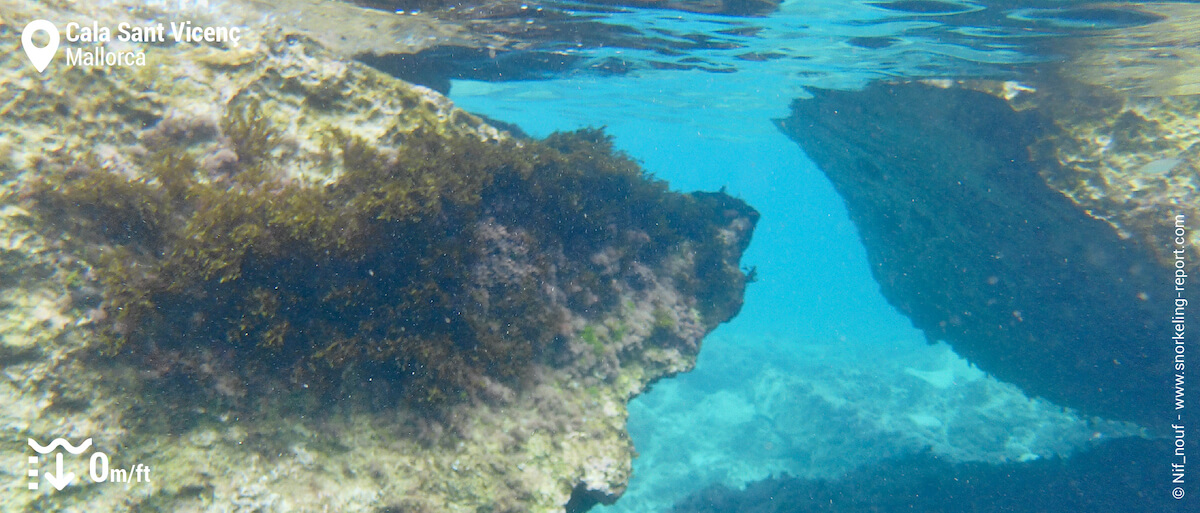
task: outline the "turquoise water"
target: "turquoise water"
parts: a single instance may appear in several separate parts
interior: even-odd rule
[[[739,77],[693,72],[656,77],[672,90],[657,93],[655,77],[603,79],[498,84],[455,83],[451,98],[463,108],[515,123],[534,136],[586,126],[604,126],[622,149],[641,162],[646,169],[681,191],[722,189],[751,203],[763,214],[750,250],[743,259],[744,266],[757,266],[760,281],[748,288],[745,307],[732,323],[721,328],[722,333],[785,335],[802,339],[870,340],[884,334],[884,338],[911,339],[918,335],[881,298],[867,266],[866,257],[840,198],[815,166],[775,128],[770,118],[782,116],[789,98],[782,94],[736,102],[702,108],[677,101],[676,91],[697,90],[697,100],[721,90],[731,90],[743,80]],[[569,94],[586,94],[586,104]]]
[[[1065,455],[1102,438],[1136,433],[1134,426],[1088,421],[988,377],[941,345],[931,345],[880,293],[844,204],[820,170],[771,121],[787,116],[789,103],[811,87],[855,89],[876,79],[964,76],[1012,78],[1056,58],[1054,41],[1144,20],[1122,12],[1070,11],[1061,4],[987,9],[987,15],[966,20],[934,14],[911,16],[857,2],[786,2],[768,18],[736,19],[654,10],[614,14],[606,21],[643,30],[712,32],[715,23],[763,27],[734,50],[695,51],[711,68],[737,69],[734,73],[640,70],[624,76],[602,77],[582,72],[548,80],[507,82],[453,81],[449,95],[462,108],[516,124],[535,137],[583,126],[604,126],[621,148],[678,191],[723,189],[755,206],[763,215],[743,264],[757,267],[759,281],[748,288],[742,313],[708,337],[694,372],[668,380],[631,402],[630,430],[639,454],[628,493],[606,512],[666,511],[675,500],[716,483],[737,489],[775,474],[828,479],[893,456],[929,450],[948,461],[1001,463]],[[983,5],[907,2],[906,10],[962,9],[984,11]],[[652,52],[599,49],[595,58],[661,59]],[[751,63],[732,57],[747,51],[780,54],[777,59]],[[884,48],[865,48],[853,38],[887,38]]]
[[[765,478],[771,472],[793,467],[774,455],[764,455],[762,469],[727,469],[744,455],[742,446],[713,446],[724,430],[735,436],[743,434],[746,402],[705,404],[705,398],[726,396],[755,379],[768,362],[797,362],[795,355],[818,346],[829,359],[847,364],[831,346],[849,349],[870,361],[892,353],[903,359],[923,350],[924,339],[905,318],[887,304],[871,276],[863,248],[839,198],[821,172],[769,120],[784,114],[787,96],[745,100],[761,104],[748,112],[731,100],[726,106],[700,110],[698,116],[680,117],[680,112],[698,112],[677,102],[672,94],[650,95],[656,88],[631,79],[559,81],[498,85],[454,83],[451,99],[466,109],[513,122],[535,136],[582,126],[605,126],[620,147],[677,190],[725,190],[753,204],[763,215],[743,264],[757,267],[760,280],[749,287],[741,314],[708,337],[695,370],[661,385],[631,403],[630,431],[642,457],[635,461],[635,474],[628,494],[611,511],[655,511],[694,488],[721,477],[737,485],[738,479]],[[659,78],[675,90],[695,89],[700,96],[745,85],[739,77],[690,72]],[[591,110],[575,109],[569,92],[584,91],[599,104]],[[563,98],[569,117],[554,116],[554,97]],[[782,372],[801,374],[804,366],[782,366]],[[649,458],[661,449],[667,461],[652,462]],[[728,411],[732,421],[721,418],[724,411],[740,406],[742,410]],[[701,408],[711,408],[711,415],[695,415]],[[655,443],[670,444],[656,450]]]
[[[973,376],[968,365],[943,346],[928,346],[922,334],[885,301],[870,273],[866,255],[841,200],[819,169],[769,121],[784,114],[787,96],[761,99],[759,109],[744,111],[737,105],[701,110],[697,116],[680,117],[680,112],[694,112],[671,94],[655,97],[655,78],[634,78],[573,80],[502,84],[454,83],[451,98],[463,108],[517,124],[535,137],[583,126],[604,126],[619,146],[678,191],[722,189],[753,204],[763,215],[743,264],[757,267],[759,281],[748,286],[742,313],[708,337],[694,371],[664,382],[631,403],[630,431],[639,454],[628,493],[618,503],[601,511],[661,511],[688,493],[715,483],[737,486],[778,473],[829,478],[876,459],[919,449],[926,439],[888,439],[906,428],[877,426],[838,442],[853,449],[818,459],[810,454],[846,428],[835,416],[827,424],[805,421],[816,411],[782,401],[781,407],[763,402],[763,395],[789,397],[785,388],[817,383],[832,388],[831,401],[847,400],[878,420],[892,414],[900,425],[910,413],[897,401],[904,394],[944,393],[904,370],[955,371]],[[1086,426],[1048,413],[1055,408],[1043,404],[1039,409],[994,420],[1011,422],[1012,428],[1066,435],[1064,444],[1052,439],[1035,441],[1043,447],[1066,451],[1094,435]],[[657,77],[675,91],[693,89],[705,95],[743,83],[738,77],[694,72]],[[765,435],[756,431],[764,415],[779,416],[781,422],[810,423],[809,429]],[[1012,387],[989,390],[988,400],[1014,401],[1023,408],[1029,400]],[[973,409],[978,403],[922,404],[939,416],[953,408]],[[970,457],[997,459],[997,453],[964,448]],[[860,382],[865,381],[884,380],[890,387],[869,387]],[[586,90],[587,106],[569,94]],[[555,98],[561,98],[566,116],[557,116]],[[781,376],[805,377],[795,383]],[[763,450],[763,442],[779,447]],[[972,440],[956,441],[970,447]]]

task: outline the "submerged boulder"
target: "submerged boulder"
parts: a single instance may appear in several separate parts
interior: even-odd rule
[[[1035,394],[1091,414],[1158,424],[1168,405],[1174,351],[1169,322],[1175,305],[1173,248],[1194,247],[1196,236],[1188,233],[1184,245],[1174,244],[1176,217],[1195,219],[1197,101],[1186,98],[1123,98],[1064,80],[1047,80],[1045,84],[985,83],[876,83],[861,91],[813,91],[813,98],[794,101],[791,117],[777,121],[780,128],[803,148],[840,192],[866,246],[873,273],[885,297],[933,340],[944,340],[982,369]]]
[[[0,459],[19,462],[31,453],[26,440],[88,439],[117,467],[150,466],[150,482],[100,483],[88,479],[87,454],[65,461],[78,478],[67,492],[19,490],[0,499],[0,509],[342,511],[562,511],[617,500],[628,481],[633,447],[625,429],[627,401],[664,376],[691,369],[705,334],[738,313],[747,279],[737,265],[758,217],[749,205],[720,193],[675,194],[619,152],[602,132],[588,129],[531,141],[497,130],[429,89],[408,84],[330,53],[320,43],[287,29],[249,25],[239,45],[186,43],[145,46],[147,66],[94,69],[53,64],[43,76],[12,52],[1,60],[0,168],[4,189],[0,218],[0,282],[6,299],[0,324],[0,365],[8,378],[0,384]],[[13,20],[83,18],[83,13],[6,0],[0,37],[18,40],[22,29]],[[91,9],[85,14],[113,27],[129,13],[118,5]]]

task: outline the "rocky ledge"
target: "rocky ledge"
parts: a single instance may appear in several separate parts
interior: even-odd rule
[[[590,129],[528,141],[497,130],[433,92],[337,57],[315,41],[283,28],[247,27],[240,45],[166,44],[146,49],[147,66],[91,69],[56,66],[39,75],[14,51],[0,58],[0,173],[4,185],[0,215],[0,280],[5,299],[0,317],[0,460],[15,462],[0,510],[173,511],[576,511],[618,498],[628,481],[633,448],[626,431],[626,403],[656,379],[691,369],[704,335],[738,312],[747,278],[737,265],[758,217],[754,209],[721,193],[674,194],[613,148],[605,134]],[[93,483],[84,456],[66,458],[77,479],[64,491],[26,489],[27,439],[48,440],[94,441],[90,452],[105,452],[114,467],[150,466],[150,482]],[[93,19],[115,25],[125,9],[96,7],[83,14],[62,6],[5,1],[0,39],[19,40],[15,19]]]
[[[1176,249],[1196,247],[1196,231],[1181,230],[1183,245],[1175,244],[1177,225],[1197,218],[1199,105],[1195,97],[1130,97],[1046,73],[1039,83],[939,82],[876,84],[856,92],[814,91],[813,98],[794,101],[791,117],[779,120],[779,127],[802,147],[836,186],[859,230],[883,294],[933,340],[944,340],[982,369],[1035,394],[1088,413],[1160,426],[1168,405],[1174,350],[1170,322],[1175,305]],[[1194,271],[1194,257],[1184,266]]]

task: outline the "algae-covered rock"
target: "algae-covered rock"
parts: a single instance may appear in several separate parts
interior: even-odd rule
[[[1170,319],[1175,305],[1175,249],[1195,247],[1195,231],[1185,233],[1182,246],[1174,243],[1177,219],[1196,219],[1198,105],[1194,98],[1125,98],[1094,88],[1047,76],[1042,84],[956,82],[877,84],[856,92],[815,91],[814,98],[794,101],[792,116],[779,121],[780,128],[801,145],[836,186],[860,232],[882,293],[932,339],[944,340],[984,370],[1036,394],[1089,413],[1152,424],[1168,409],[1173,349]]]
[[[739,311],[746,278],[737,266],[758,216],[750,207],[723,194],[677,194],[644,173],[599,131],[586,130],[527,141],[497,130],[432,92],[336,57],[316,41],[282,27],[246,26],[240,45],[169,43],[145,47],[147,67],[90,69],[55,66],[41,76],[14,52],[0,58],[2,208],[0,215],[0,286],[4,287],[0,364],[7,378],[0,386],[0,456],[14,472],[2,510],[171,511],[562,511],[617,499],[628,480],[633,449],[625,427],[625,403],[656,379],[692,368],[704,335]],[[117,466],[150,465],[150,482],[102,483],[89,480],[86,457],[66,456],[77,481],[63,491],[25,489],[28,438],[44,443],[58,437],[88,439]],[[0,40],[20,39],[12,20],[84,18],[69,8],[5,1]],[[116,6],[89,10],[85,16],[113,25],[130,13]]]

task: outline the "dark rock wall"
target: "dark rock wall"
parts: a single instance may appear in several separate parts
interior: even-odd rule
[[[1034,158],[1028,148],[1059,128],[1035,110],[1018,112],[1001,99],[981,92],[916,84],[878,84],[860,92],[817,91],[813,99],[795,101],[791,116],[779,121],[779,127],[798,143],[826,174],[845,201],[860,234],[884,296],[932,340],[944,340],[980,368],[1031,393],[1094,415],[1149,422],[1155,413],[1165,411],[1169,368],[1168,303],[1146,300],[1167,285],[1168,274],[1135,239],[1122,239],[1111,225],[1090,216],[1058,191],[1048,187],[1038,170],[1057,163]]]

